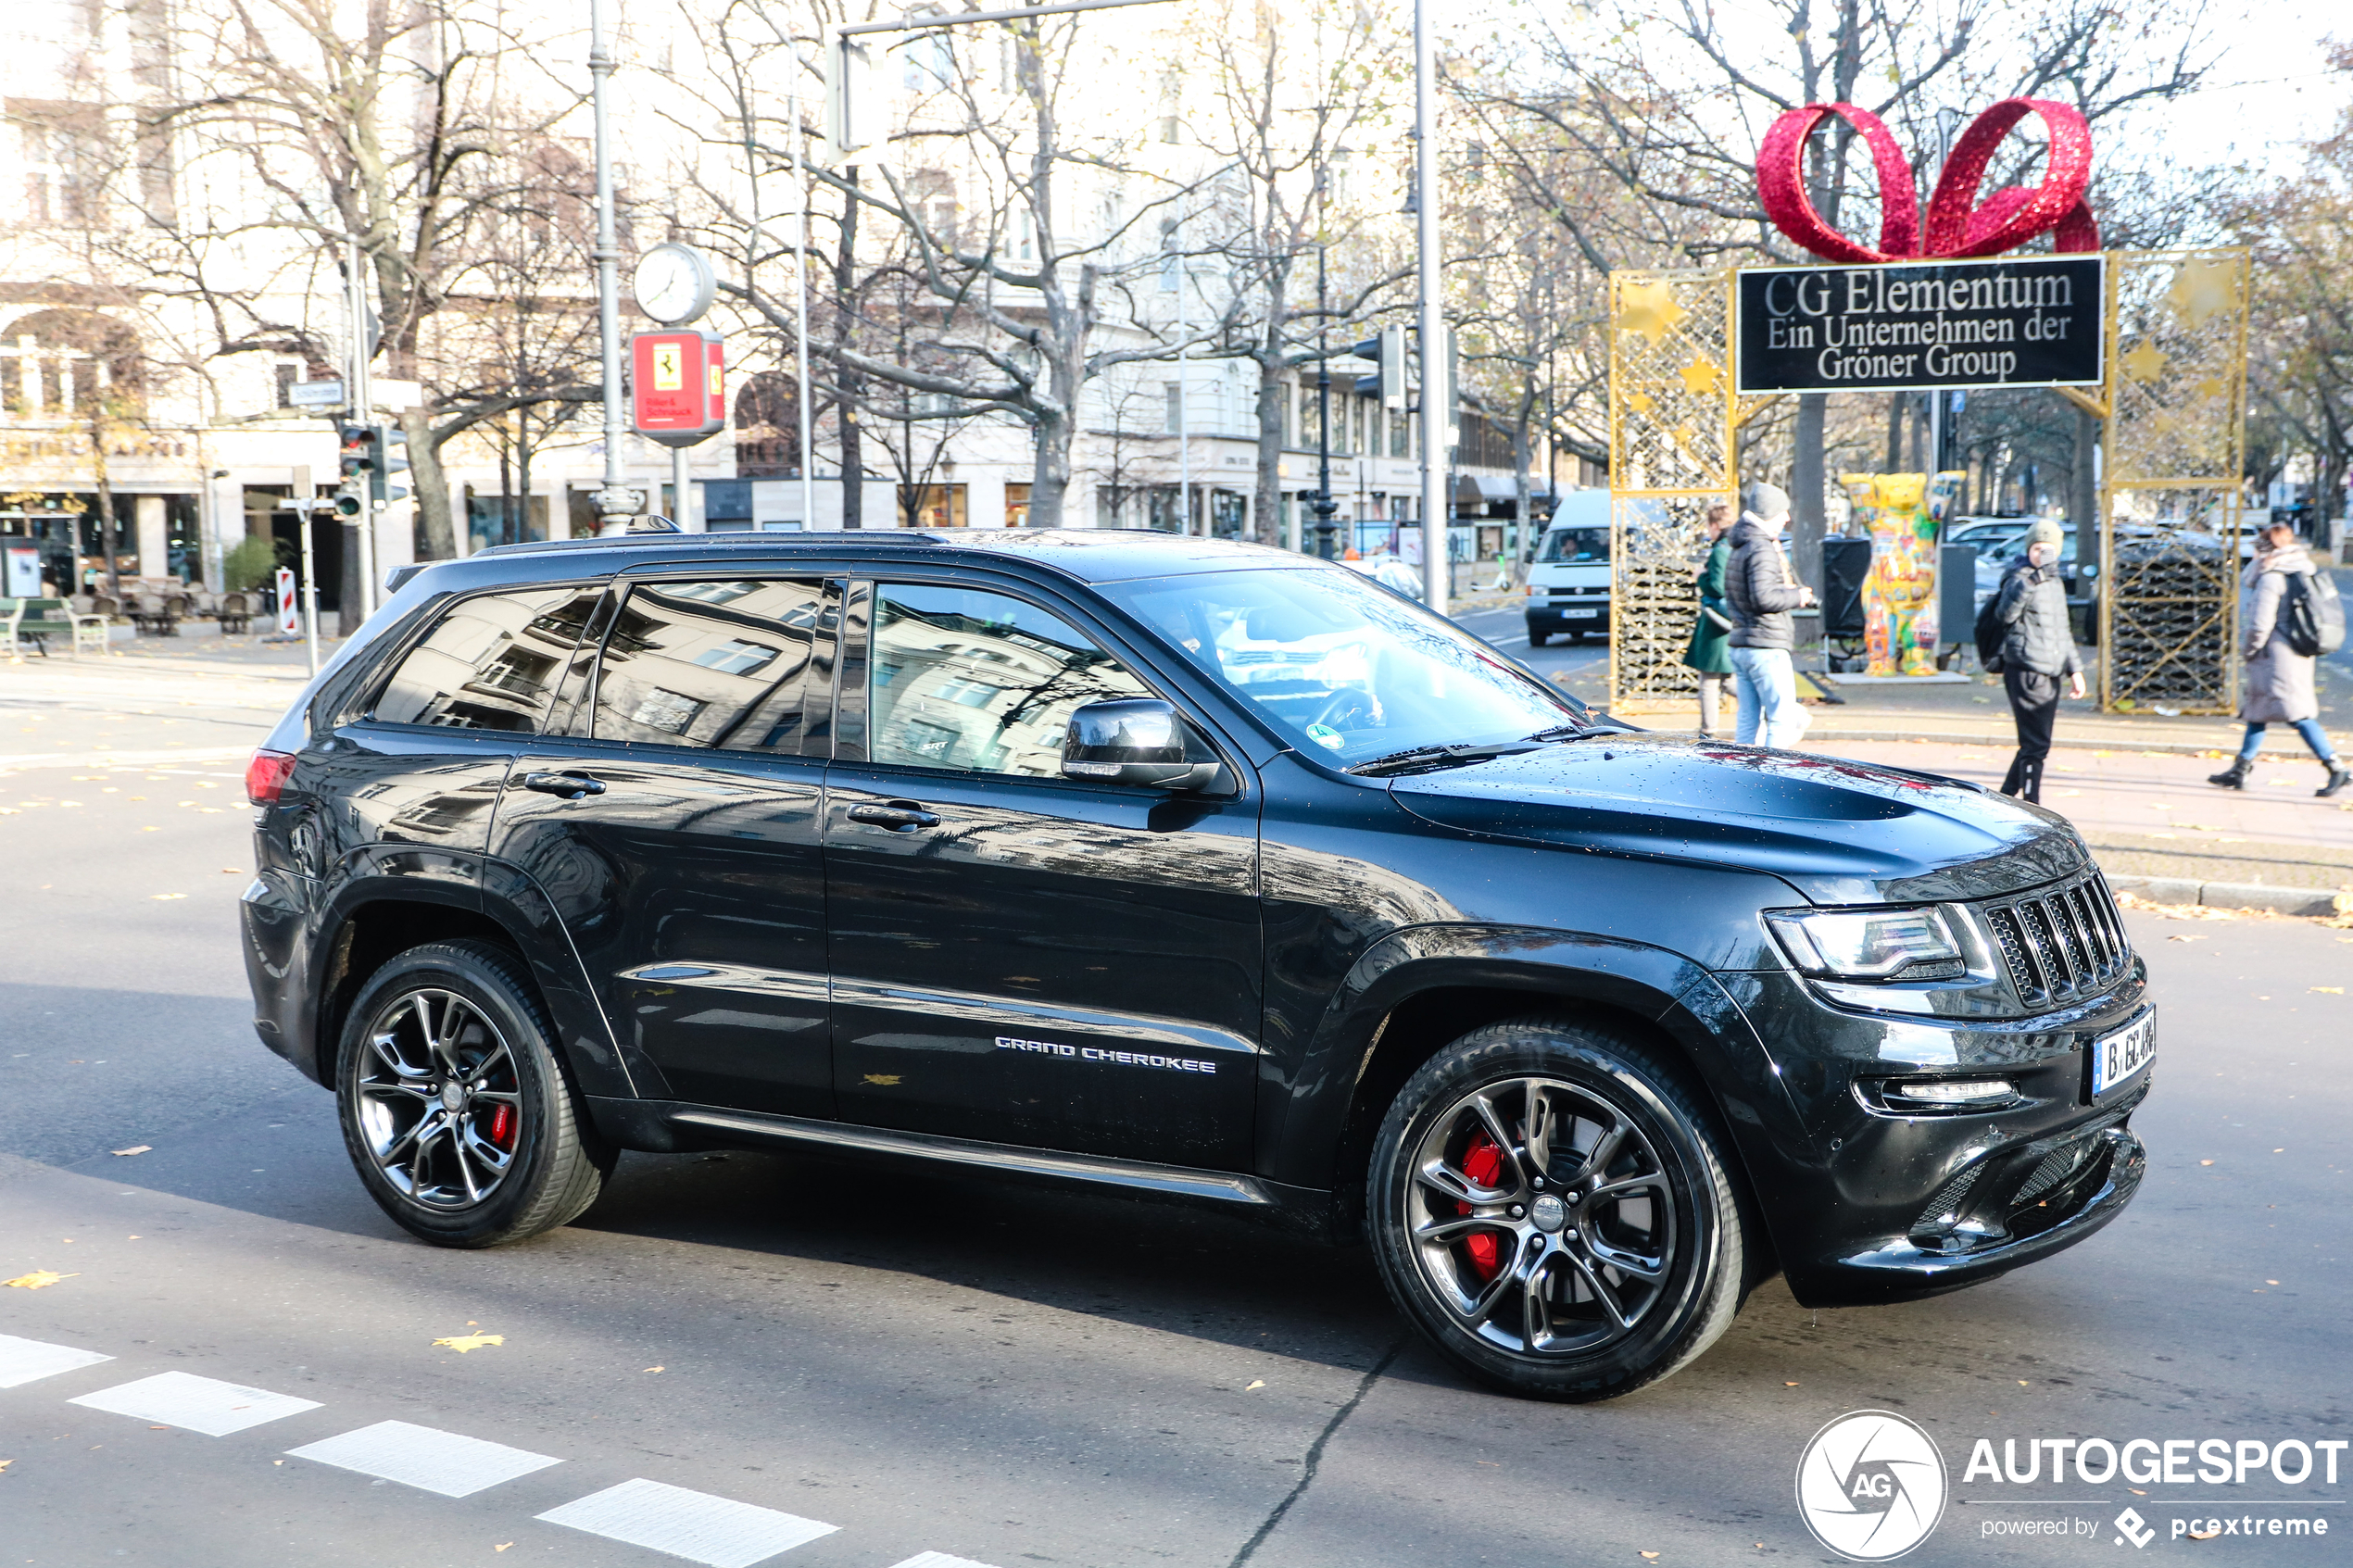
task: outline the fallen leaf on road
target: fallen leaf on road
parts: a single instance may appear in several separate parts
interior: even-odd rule
[[[188,896],[182,893],[166,893],[151,896],[152,899],[157,901],[168,901],[183,899]],[[151,829],[142,831],[155,831]]]
[[[2178,934],[2168,937],[2170,941],[2187,943],[2208,939],[2203,935]]]
[[[2018,1380],[2020,1386],[2029,1386],[2030,1385],[2027,1380]]]
[[[1657,1551],[1644,1550],[1640,1550],[1639,1555],[1645,1560],[1657,1560],[1661,1554]]]
[[[2313,992],[2324,994],[2342,995],[2346,994],[2346,988],[2342,986],[2321,986],[2317,985],[2309,988]]]
[[[2200,1160],[2201,1166],[2211,1166],[2216,1162],[2212,1160],[2208,1159]]]
[[[221,874],[243,874],[240,868],[221,868]]]
[[[12,1460],[0,1460],[0,1471],[4,1471],[15,1461]]]
[[[497,1544],[494,1548],[495,1552],[502,1552],[511,1548],[514,1543],[510,1542]]]
[[[1783,1386],[1790,1387],[1795,1387],[1801,1385],[1795,1381],[1786,1381]]]
[[[448,1348],[461,1354],[485,1347],[503,1346],[504,1340],[502,1335],[462,1335],[434,1340],[432,1345],[436,1348]]]
[[[1245,1391],[1254,1390],[1265,1386],[1265,1380],[1255,1380],[1246,1386]]]
[[[30,1289],[44,1288],[68,1278],[78,1277],[78,1274],[60,1274],[50,1271],[37,1270],[31,1273],[0,1283],[0,1286]]]
[[[2271,1279],[2266,1281],[2267,1286],[2277,1286],[2282,1283],[2275,1279]]]
[[[2219,1530],[2200,1531],[2189,1531],[2186,1537],[2195,1540],[2207,1540],[2215,1538],[2222,1533]]]
[[[140,1145],[120,1149],[111,1150],[112,1154],[118,1157],[136,1156],[152,1150],[152,1146]]]
[[[666,1371],[666,1366],[658,1365],[642,1369],[646,1374],[658,1374]]]

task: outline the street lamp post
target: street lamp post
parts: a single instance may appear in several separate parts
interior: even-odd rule
[[[1445,342],[1439,287],[1441,253],[1439,219],[1441,207],[1434,127],[1434,54],[1428,0],[1416,0],[1414,14],[1418,320],[1422,353],[1422,383],[1420,400],[1423,535],[1426,603],[1441,615],[1446,612],[1451,583],[1447,552],[1447,508],[1444,491],[1445,438],[1452,391],[1443,347]]]
[[[1320,237],[1317,244],[1318,364],[1318,486],[1311,508],[1315,515],[1315,554],[1322,558],[1334,558],[1334,519],[1338,507],[1331,489],[1330,468],[1328,320],[1327,315],[1327,243]],[[1321,209],[1321,170],[1318,174],[1318,205]]]
[[[619,257],[608,128],[608,84],[615,68],[608,47],[606,0],[590,0],[592,102],[597,225],[594,257],[597,267],[602,390],[604,465],[602,485],[593,497],[601,533],[622,533],[640,508],[642,496],[625,485],[622,464],[623,420],[617,270]]]

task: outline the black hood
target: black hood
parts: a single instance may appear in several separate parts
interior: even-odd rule
[[[1972,898],[2038,885],[2084,868],[2089,855],[2063,818],[1952,779],[1810,754],[1629,734],[1554,745],[1467,766],[1402,777],[1391,785],[1396,801],[1419,817],[1457,829],[1592,852],[1656,858],[1762,872],[1782,878],[1817,904],[1840,904]]]

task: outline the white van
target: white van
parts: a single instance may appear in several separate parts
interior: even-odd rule
[[[1538,545],[1528,578],[1525,614],[1529,646],[1541,648],[1555,633],[1579,642],[1586,634],[1605,633],[1608,629],[1611,585],[1610,493],[1604,489],[1589,489],[1565,493]]]

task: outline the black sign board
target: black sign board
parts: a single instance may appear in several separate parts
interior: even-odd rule
[[[1737,275],[1737,389],[1741,394],[2094,384],[2103,381],[2104,257],[2088,255],[1959,261],[1743,270]]]

